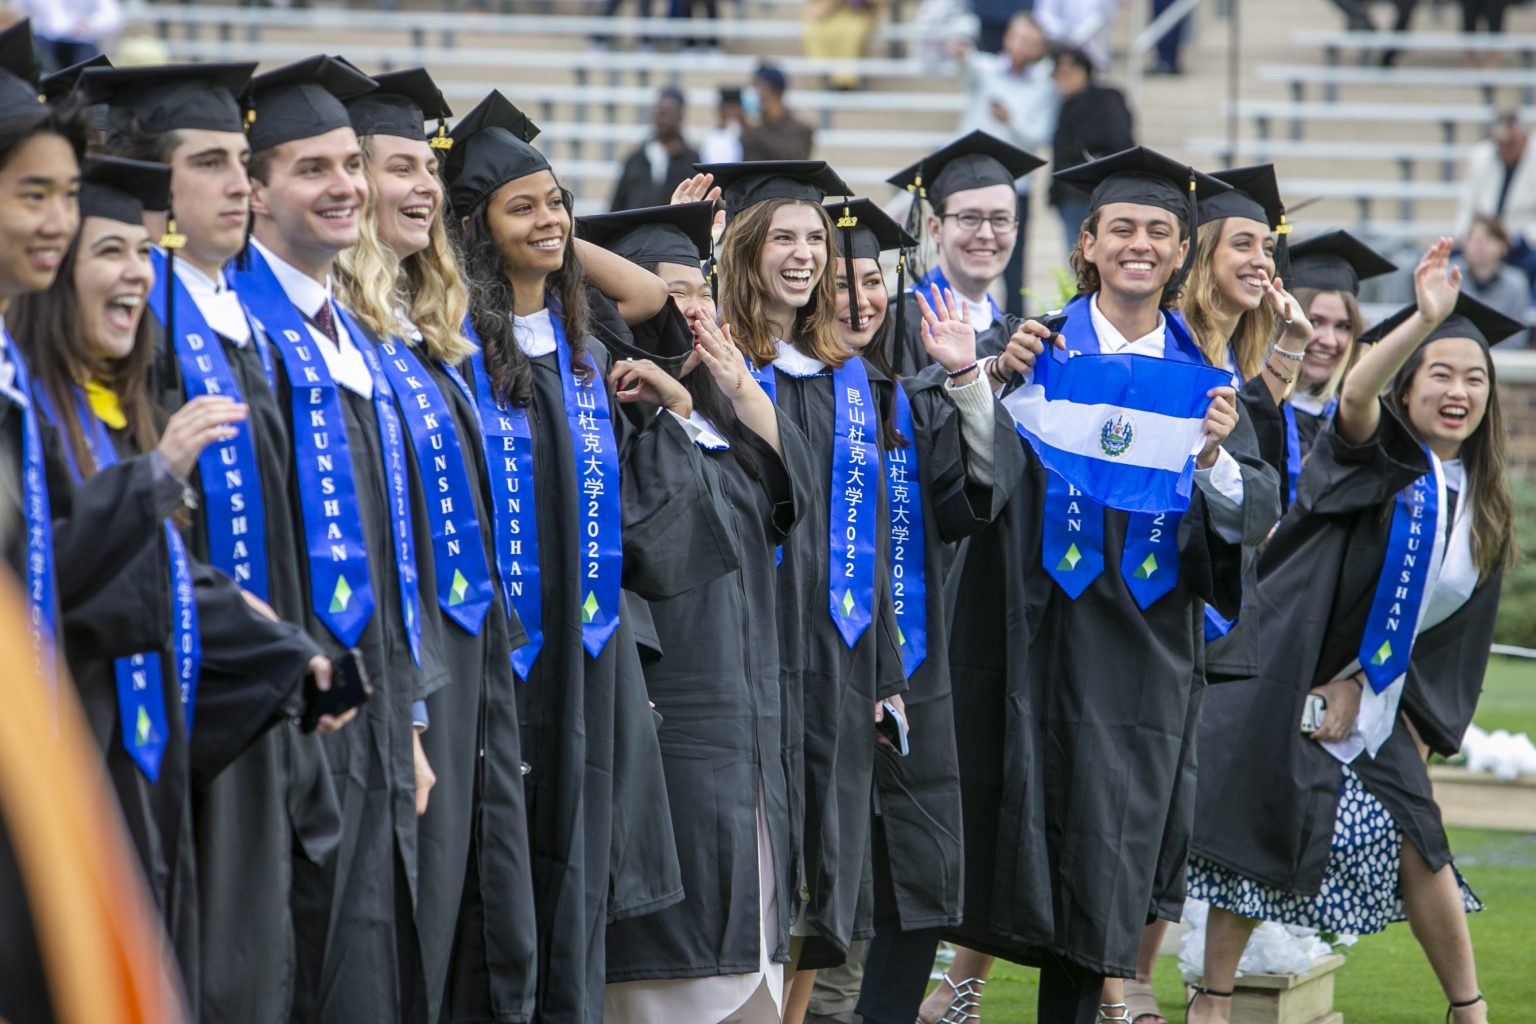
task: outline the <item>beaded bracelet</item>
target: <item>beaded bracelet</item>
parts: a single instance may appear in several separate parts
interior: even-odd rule
[[[974,362],[955,371],[945,373],[949,380],[954,380],[974,370],[978,370],[979,362]]]

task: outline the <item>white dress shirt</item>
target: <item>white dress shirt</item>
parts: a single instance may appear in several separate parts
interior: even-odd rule
[[[243,348],[251,341],[252,330],[241,301],[220,275],[218,279],[211,278],[185,260],[175,260],[174,269],[178,281],[187,289],[209,328]]]
[[[253,237],[252,242],[268,262],[288,298],[297,309],[306,316],[306,326],[323,357],[334,381],[363,397],[371,399],[373,392],[373,378],[364,358],[339,316],[335,317],[337,341],[333,341],[309,321],[324,303],[333,301],[331,279],[321,284],[277,256]]]

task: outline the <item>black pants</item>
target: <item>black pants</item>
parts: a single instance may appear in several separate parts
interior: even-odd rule
[[[1507,0],[1461,0],[1463,32],[1472,33],[1478,31],[1479,23],[1483,23],[1489,33],[1502,33]]]
[[[1037,1003],[1037,1020],[1042,1024],[1095,1024],[1103,985],[1103,976],[1054,956],[1049,963],[1040,969],[1040,986]]]
[[[925,995],[941,933],[939,928],[910,931],[877,928],[875,937],[871,940],[865,962],[865,971],[856,1011],[867,1024],[909,1024],[916,1019],[918,1010]]]
[[[1026,246],[1030,199],[1027,194],[1019,194],[1017,204],[1018,224],[1014,248],[1003,274],[1004,289],[1006,294],[1004,308],[1007,313],[1020,317],[1024,315],[1024,298],[1022,293],[1026,278]]]

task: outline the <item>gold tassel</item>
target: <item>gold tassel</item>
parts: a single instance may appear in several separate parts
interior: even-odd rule
[[[173,215],[168,214],[166,228],[158,242],[161,247],[168,250],[175,250],[185,247],[187,240],[186,236],[177,232]]]
[[[435,151],[446,152],[452,149],[454,141],[447,133],[446,122],[440,118],[436,132],[429,141],[429,147]]]

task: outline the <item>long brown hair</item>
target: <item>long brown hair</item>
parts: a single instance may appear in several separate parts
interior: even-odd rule
[[[1102,210],[1095,209],[1084,221],[1078,237],[1074,242],[1069,261],[1076,278],[1077,295],[1081,297],[1100,291],[1102,284],[1097,267],[1087,259],[1083,252],[1082,237],[1084,233],[1096,237]],[[1179,295],[1180,285],[1176,283],[1178,276],[1178,267],[1176,266],[1163,290],[1160,302],[1161,308],[1174,305]],[[1188,230],[1184,218],[1176,217],[1180,242],[1188,240]]]
[[[1518,550],[1514,542],[1514,503],[1508,480],[1505,428],[1499,403],[1496,370],[1487,345],[1479,344],[1486,361],[1489,394],[1483,420],[1461,446],[1460,455],[1465,470],[1466,486],[1461,498],[1472,505],[1471,544],[1481,583],[1499,568],[1511,568],[1518,560]],[[1403,422],[1411,424],[1406,407],[1406,395],[1425,356],[1429,344],[1420,344],[1394,377],[1388,397]]]
[[[776,349],[763,308],[762,296],[770,289],[760,270],[760,257],[775,211],[785,206],[798,203],[816,209],[825,231],[827,259],[809,302],[797,312],[791,338],[780,339],[793,345],[798,351],[831,367],[839,367],[851,356],[838,335],[835,316],[836,303],[835,282],[829,264],[835,257],[832,222],[820,205],[789,198],[776,198],[755,204],[730,220],[723,238],[719,263],[719,309],[721,322],[730,323],[738,346],[760,368],[775,359]]]
[[[35,380],[53,406],[82,477],[92,477],[98,468],[85,430],[92,425],[79,422],[75,389],[95,380],[117,394],[136,451],[147,452],[159,443],[159,426],[149,387],[149,368],[154,356],[153,330],[147,316],[141,315],[130,354],[121,360],[104,359],[88,351],[74,274],[78,262],[81,236],[78,232],[67,250],[51,288],[17,297],[7,311],[6,322],[23,350]]]
[[[1306,316],[1310,317],[1312,304],[1320,295],[1332,293],[1339,295],[1344,305],[1350,322],[1351,340],[1349,349],[1339,361],[1329,379],[1320,386],[1304,389],[1298,384],[1298,390],[1302,390],[1320,400],[1327,401],[1335,397],[1343,379],[1358,359],[1363,348],[1358,339],[1367,326],[1356,296],[1352,292],[1301,287],[1291,291]]]
[[[1178,298],[1178,308],[1209,363],[1214,366],[1226,367],[1229,345],[1239,373],[1245,381],[1259,375],[1275,338],[1279,322],[1269,302],[1265,299],[1254,309],[1242,311],[1229,338],[1224,337],[1216,325],[1225,302],[1214,273],[1215,252],[1231,217],[1203,224],[1197,229],[1197,256]]]
[[[532,400],[532,364],[516,341],[512,312],[516,307],[515,291],[504,269],[501,250],[489,227],[487,211],[495,193],[482,202],[457,230],[458,248],[464,255],[464,272],[468,287],[470,318],[484,351],[486,369],[498,399],[526,407]],[[587,381],[593,371],[586,354],[591,317],[585,276],[569,231],[561,266],[546,279],[546,290],[561,306],[562,322],[575,371]],[[567,211],[573,211],[572,195],[562,187],[561,191]]]

